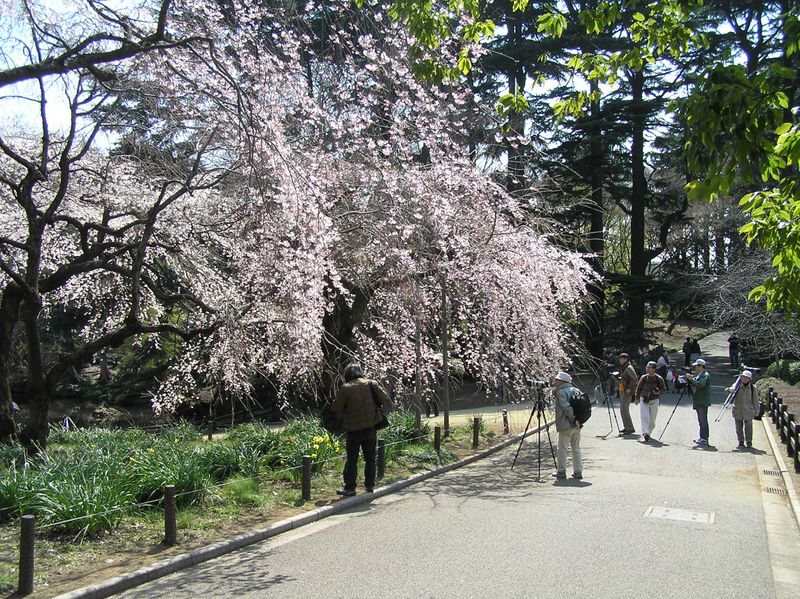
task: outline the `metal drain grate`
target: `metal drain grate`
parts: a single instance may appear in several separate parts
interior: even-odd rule
[[[768,493],[770,493],[778,495],[787,495],[787,492],[783,489],[771,487],[766,487],[765,490]]]
[[[762,471],[765,475],[774,476],[780,476],[780,472],[778,470],[768,469],[763,469]]]

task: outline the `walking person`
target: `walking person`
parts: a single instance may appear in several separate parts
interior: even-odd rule
[[[364,483],[367,492],[373,492],[376,473],[376,454],[377,434],[375,426],[383,417],[376,403],[387,407],[391,404],[388,395],[377,382],[366,379],[359,364],[353,363],[345,367],[344,376],[345,384],[339,389],[331,407],[341,417],[346,436],[346,461],[343,473],[344,487],[336,493],[346,497],[356,495],[357,467],[359,455],[362,451],[365,463],[364,472]]]
[[[685,342],[682,347],[682,350],[685,358],[685,362],[684,366],[688,368],[691,362],[691,356],[693,345],[693,341],[694,341],[692,337],[687,337]]]
[[[752,372],[749,370],[744,370],[740,376],[740,384],[733,401],[733,408],[732,412],[735,423],[736,431],[738,442],[737,449],[752,448],[753,422],[754,417],[759,413],[759,401],[757,397],[754,384],[752,384]],[[727,393],[732,393],[735,385],[726,389]]]
[[[735,335],[731,335],[728,339],[729,347],[729,356],[730,360],[731,368],[738,369],[739,365],[739,340]]]
[[[635,396],[639,399],[640,403],[641,426],[644,441],[648,443],[651,439],[651,432],[655,429],[658,410],[661,394],[666,391],[664,379],[656,373],[656,362],[651,361],[646,364],[646,373],[639,378],[636,389]]]
[[[555,421],[558,434],[557,465],[557,470],[554,476],[558,479],[566,479],[567,446],[571,447],[573,471],[572,478],[582,479],[582,466],[580,446],[580,432],[582,425],[576,419],[569,400],[574,396],[575,389],[572,385],[572,377],[568,374],[559,370],[553,381],[553,385],[555,393]]]
[[[623,429],[619,432],[624,435],[636,433],[630,413],[630,406],[635,397],[635,393],[638,382],[638,377],[627,353],[621,353],[618,360],[621,371],[620,378],[620,412],[623,422]]]
[[[686,377],[689,383],[694,387],[693,404],[693,409],[696,411],[699,428],[699,438],[695,440],[696,445],[707,446],[709,443],[709,433],[708,410],[711,404],[711,384],[710,376],[706,368],[706,363],[701,357],[694,361],[692,365],[695,369],[695,374],[687,373]]]

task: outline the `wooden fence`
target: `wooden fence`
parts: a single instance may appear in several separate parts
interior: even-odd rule
[[[788,407],[777,394],[771,386],[768,391],[766,411],[764,417],[770,416],[772,422],[780,436],[781,442],[787,446],[787,456],[793,459],[795,473],[800,473],[800,425],[796,422],[794,413],[789,413]]]

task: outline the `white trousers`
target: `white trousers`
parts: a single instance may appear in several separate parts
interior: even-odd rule
[[[656,424],[656,420],[660,399],[655,399],[648,404],[642,399],[640,402],[641,424],[643,435],[650,435],[655,428]]]
[[[567,448],[568,444],[571,448],[573,467],[573,473],[582,473],[582,466],[580,446],[580,428],[575,427],[558,432],[557,465],[557,470],[566,474]]]

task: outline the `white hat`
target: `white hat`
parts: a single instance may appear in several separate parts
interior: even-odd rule
[[[691,365],[693,366],[697,366],[697,365],[705,367],[706,363],[704,359],[700,358],[699,358]]]
[[[570,375],[565,372],[561,371],[560,371],[553,377],[557,380],[564,381],[562,382],[572,383],[572,379]]]
[[[749,370],[744,370],[741,374],[741,376],[751,378],[752,380],[752,372]]]

